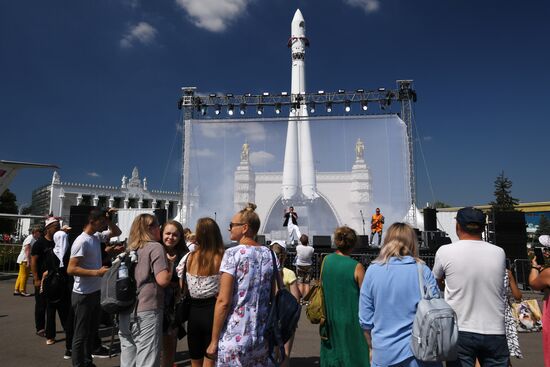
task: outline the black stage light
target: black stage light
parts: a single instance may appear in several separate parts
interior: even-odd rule
[[[262,105],[258,105],[257,108],[257,113],[258,115],[262,115],[263,113],[263,107]]]
[[[350,112],[351,110],[351,102],[350,100],[346,100],[344,104],[345,108],[345,112]]]
[[[246,113],[246,105],[245,103],[241,103],[240,106],[240,114],[243,115]]]
[[[366,100],[362,100],[364,101],[361,101],[361,108],[365,111],[367,111],[368,107],[368,102]]]
[[[234,105],[232,104],[228,104],[228,113],[231,117],[234,113]]]
[[[310,113],[315,113],[315,102],[313,101],[312,100],[309,104],[310,109]]]
[[[215,114],[218,115],[219,115],[221,111],[221,107],[218,103],[215,107]]]
[[[327,102],[326,105],[326,112],[331,113],[332,111],[332,102]]]
[[[281,105],[280,103],[276,103],[275,106],[275,112],[276,114],[280,114],[281,112]]]

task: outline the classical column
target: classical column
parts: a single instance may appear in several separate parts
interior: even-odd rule
[[[81,205],[83,198],[81,194],[78,194],[77,199],[77,206]]]
[[[93,206],[97,206],[99,201],[99,199],[98,195],[94,195],[93,202]]]
[[[143,205],[143,200],[140,196],[138,203],[138,209],[142,209]]]
[[[110,196],[108,201],[109,205],[108,203],[109,208],[113,208],[114,204],[114,200],[115,201],[113,196]]]
[[[164,209],[168,211],[169,209],[169,207],[170,203],[167,199],[164,204]]]
[[[58,216],[60,216],[60,218],[63,214],[63,205],[65,196],[63,190],[59,196],[59,212]]]
[[[182,205],[181,201],[178,201],[177,206],[177,211],[176,215],[180,215],[182,209]]]
[[[157,207],[157,200],[155,199],[153,199],[152,204],[152,209],[156,209]]]
[[[128,209],[129,205],[129,201],[128,197],[125,197],[124,202],[124,209]]]

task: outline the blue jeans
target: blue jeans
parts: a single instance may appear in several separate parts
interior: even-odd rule
[[[417,359],[413,356],[413,357],[408,358],[405,360],[398,363],[392,365],[387,367],[441,367],[443,366],[442,362],[424,362]],[[377,364],[373,362],[370,367],[385,367],[387,366],[382,366]]]
[[[460,331],[458,341],[458,359],[455,361],[447,362],[447,367],[471,367],[475,366],[476,357],[482,367],[507,367],[509,363],[509,352],[506,337],[505,335],[489,335]]]

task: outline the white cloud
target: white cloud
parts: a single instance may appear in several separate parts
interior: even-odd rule
[[[187,13],[194,25],[212,32],[221,32],[225,30],[232,21],[245,13],[247,6],[253,0],[176,0],[177,5],[181,7]]]
[[[140,43],[146,45],[150,44],[154,42],[158,31],[152,26],[146,22],[141,22],[136,25],[130,27],[128,31],[123,37],[120,41],[120,46],[123,48],[132,48],[136,43]]]
[[[86,174],[91,177],[97,178],[102,176],[96,172],[87,172]]]
[[[345,3],[351,6],[359,7],[363,9],[367,14],[375,12],[379,10],[380,6],[380,0],[344,0]]]
[[[255,152],[255,151],[250,153],[250,160],[251,164],[257,166],[261,165],[265,165],[271,162],[275,159],[274,155],[265,151],[259,151]]]
[[[199,157],[215,157],[215,152],[207,148],[204,149],[193,149],[192,151],[192,155]]]
[[[201,132],[204,137],[212,139],[217,139],[227,137],[237,137],[242,136],[246,139],[250,142],[260,142],[265,141],[267,136],[265,127],[260,123],[256,122],[240,123],[237,129],[233,123],[223,123],[217,122],[215,123],[205,122],[198,125]]]

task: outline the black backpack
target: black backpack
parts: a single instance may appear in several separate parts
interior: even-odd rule
[[[113,260],[112,265],[102,278],[101,285],[101,290],[100,303],[102,308],[108,313],[113,314],[123,312],[131,309],[136,303],[138,292],[134,274],[135,266],[137,263],[137,252],[133,251],[129,253],[124,252],[120,254]],[[124,262],[128,270],[128,276],[119,280],[119,269]]]
[[[275,254],[270,250],[272,256],[273,266],[273,278],[272,282],[276,282],[277,288],[277,293],[271,297],[271,304],[269,313],[264,332],[264,336],[268,342],[268,348],[269,358],[277,365],[285,360],[284,345],[292,336],[296,330],[301,313],[301,306],[293,295],[285,288],[280,274],[277,268]],[[279,352],[277,358],[273,358],[273,351],[275,347],[279,347]]]
[[[48,248],[44,253],[44,264],[48,273],[44,278],[42,282],[42,293],[43,295],[49,303],[58,303],[63,298],[68,296],[68,277],[65,271],[59,267],[60,261],[56,254],[53,252],[53,248]]]

